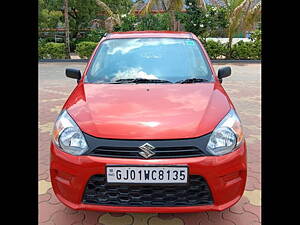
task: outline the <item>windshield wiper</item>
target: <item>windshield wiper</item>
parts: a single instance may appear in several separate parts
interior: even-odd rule
[[[187,79],[178,81],[175,83],[182,83],[180,84],[187,83],[197,83],[204,82],[208,82],[208,80],[200,78],[189,78]]]
[[[113,82],[110,83],[114,84],[133,83],[173,83],[171,82],[166,80],[154,79],[137,78],[132,78],[130,79],[119,79]]]

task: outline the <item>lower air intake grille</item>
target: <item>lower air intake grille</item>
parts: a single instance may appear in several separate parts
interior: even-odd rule
[[[195,175],[189,175],[189,183],[186,185],[160,185],[162,184],[154,185],[113,185],[106,183],[106,179],[105,175],[94,175],[89,180],[86,186],[85,192],[83,196],[83,204],[90,204],[105,205],[116,206],[138,206],[159,207],[174,206],[172,207],[181,206],[191,206],[208,205],[213,204],[213,202],[208,185],[202,176]]]

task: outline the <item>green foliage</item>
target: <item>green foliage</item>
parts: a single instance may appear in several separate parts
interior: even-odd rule
[[[254,56],[256,56],[253,58],[257,59],[261,59],[261,41],[256,41],[258,42],[254,42],[254,47],[253,45],[254,49],[254,53],[255,52]]]
[[[203,42],[206,38],[212,36],[216,32],[221,33],[224,29],[228,27],[228,21],[226,11],[227,10],[223,7],[218,8],[207,4],[207,9],[197,7],[196,0],[186,0],[187,9],[186,13],[181,12],[176,14],[177,19],[184,25],[186,31],[191,32],[200,37]]]
[[[207,40],[204,44],[205,50],[206,50],[208,55],[209,55],[210,59],[218,59],[224,57],[226,54],[226,45],[221,43],[220,41]]]
[[[70,0],[69,2],[69,6],[71,10],[69,11],[70,27],[71,30],[76,30],[88,27],[91,20],[97,17],[97,13],[99,12],[99,6],[98,8],[94,0]]]
[[[247,42],[239,41],[239,42],[233,45],[232,50],[231,58],[234,59],[260,59],[261,57],[261,46],[259,42]]]
[[[250,38],[252,41],[261,41],[261,30],[255,30],[255,31],[251,33]]]
[[[103,37],[106,32],[105,30],[101,29],[94,29],[86,33],[86,37],[84,39],[85,41],[94,42],[99,42],[102,37]]]
[[[121,25],[117,25],[114,27],[114,31],[117,31],[122,32],[136,30],[136,26],[138,22],[138,17],[134,15],[130,15],[125,14],[121,15],[121,21],[122,21]]]
[[[149,30],[171,30],[171,19],[170,14],[166,13],[162,13],[164,14],[148,14],[144,16],[141,16],[137,25],[137,27],[136,29],[140,31]]]
[[[76,45],[76,50],[75,50],[77,54],[78,54],[80,58],[89,58],[92,54],[98,43],[96,42],[81,42]]]
[[[70,27],[71,32],[71,36],[76,37],[79,29],[83,29],[91,26],[90,21],[97,18],[97,14],[102,10],[96,5],[95,0],[69,0],[69,12],[68,10]],[[61,15],[57,24],[61,23],[63,26],[64,22],[63,9],[63,5],[64,0],[39,0],[39,21],[39,27],[47,28],[51,25],[53,28],[53,24],[45,23],[45,15],[44,17],[45,12],[50,12],[48,13],[52,15],[51,19],[55,15],[60,13]],[[57,16],[55,19],[59,18]],[[53,12],[55,12],[53,16]]]
[[[239,59],[246,60],[244,59],[251,60],[257,60],[261,59],[261,42],[259,41],[252,41],[248,42],[240,41],[232,46],[232,54],[230,58],[229,58],[227,53],[229,51],[227,43],[222,44],[220,41],[207,40],[204,44],[204,46],[211,60],[212,59],[224,59],[226,55],[226,59],[234,59],[241,60]]]
[[[63,43],[57,43],[51,42],[45,43],[45,42],[41,40],[38,44],[38,51],[39,59],[66,59],[65,44]]]
[[[46,9],[40,9],[39,14],[39,28],[56,28],[61,21],[63,17],[63,15],[61,11],[53,11]]]
[[[39,39],[38,42],[38,59],[42,59],[45,53],[44,50],[44,46],[46,42],[42,39]]]
[[[112,11],[117,14],[124,14],[128,13],[131,8],[133,4],[131,0],[101,0],[108,6],[109,6]]]
[[[105,30],[101,29],[94,29],[84,34],[82,37],[72,38],[70,42],[70,46],[71,52],[74,52],[76,48],[76,45],[82,42],[94,42],[98,43],[104,35],[106,32]]]
[[[44,43],[51,42],[55,42],[55,38],[53,37],[42,37],[44,38],[40,38],[39,41],[40,42],[46,44]]]
[[[171,29],[170,24],[170,16],[167,12],[163,14],[147,14],[143,16],[141,16],[129,15],[125,14],[121,16],[122,23],[120,26],[116,26],[114,27],[114,31],[121,31],[121,32],[137,30],[139,31],[150,30],[169,30]]]

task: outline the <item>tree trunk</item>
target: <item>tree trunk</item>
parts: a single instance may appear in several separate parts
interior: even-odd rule
[[[172,9],[170,15],[171,13],[171,23],[173,24],[171,24],[173,32],[174,31],[176,31],[176,22],[175,11],[173,10]]]
[[[105,28],[109,33],[112,32],[113,32],[114,26],[114,24],[115,26],[114,21],[112,17],[108,17],[105,21]]]
[[[230,59],[231,59],[232,51],[232,36],[230,36],[229,39],[228,44],[228,48],[227,57],[225,58]]]
[[[65,40],[66,52],[66,56],[68,60],[70,57],[70,33],[69,26],[68,9],[68,0],[64,0],[64,9],[65,25]]]
[[[231,59],[232,51],[232,45],[233,35],[231,31],[229,29],[228,36],[228,51],[226,55],[226,59]]]

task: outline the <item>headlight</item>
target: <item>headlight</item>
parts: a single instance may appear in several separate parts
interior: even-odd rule
[[[210,137],[209,141],[207,145],[207,149],[211,154],[216,155],[223,155],[231,152],[239,146],[243,140],[244,136],[242,127],[241,122],[238,116],[234,110],[235,109],[231,109],[229,112],[214,130]]]
[[[53,134],[53,140],[56,145],[62,150],[67,153],[74,155],[80,155],[87,151],[88,147],[85,139],[81,131],[77,125],[69,115],[65,109],[58,117],[54,125]]]

